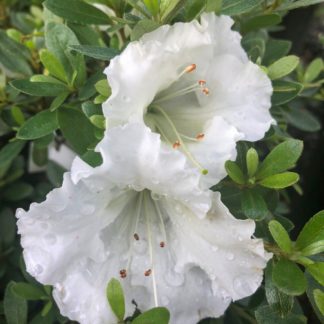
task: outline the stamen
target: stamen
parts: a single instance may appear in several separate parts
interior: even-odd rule
[[[127,273],[126,269],[124,269],[120,270],[119,274],[120,272],[120,277],[122,278],[126,278],[127,274]]]
[[[177,140],[173,145],[173,149],[178,149],[181,145],[181,143]]]
[[[192,64],[188,66],[187,66],[184,71],[186,72],[184,73],[190,73],[196,69],[196,64]]]
[[[138,241],[139,239],[139,235],[136,233],[134,233],[134,239]]]
[[[145,271],[144,274],[146,276],[150,276],[152,272],[152,271],[153,270],[149,269]]]
[[[202,92],[206,95],[208,96],[209,94],[210,93],[208,88],[206,87],[202,89]]]
[[[163,242],[160,242],[160,247],[163,248],[165,247],[165,242],[161,241]]]
[[[202,140],[205,136],[205,134],[203,133],[199,133],[198,135],[197,133],[196,139],[198,140]]]
[[[187,148],[181,137],[172,121],[168,115],[163,109],[163,108],[157,105],[155,105],[151,107],[154,108],[156,108],[165,118],[169,124],[174,133],[177,138],[177,140],[173,145],[177,143],[178,141],[180,144],[182,149],[192,163],[198,167],[203,175],[204,175],[208,174],[208,170],[202,167],[202,165],[195,159]]]

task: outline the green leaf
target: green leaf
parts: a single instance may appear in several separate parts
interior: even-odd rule
[[[59,60],[49,51],[45,49],[44,49],[40,51],[39,56],[40,54],[40,59],[42,63],[49,72],[52,75],[65,82],[69,82],[63,66]]]
[[[306,324],[307,322],[307,318],[301,315],[291,314],[290,314],[286,317],[282,318],[275,310],[268,306],[260,306],[255,313],[255,316],[258,324]]]
[[[297,67],[299,63],[299,59],[297,56],[291,55],[282,58],[278,60],[271,64],[268,68],[268,74],[271,80],[273,80],[281,78],[291,73]]]
[[[21,182],[14,182],[14,183],[6,187],[2,195],[4,199],[15,202],[16,201],[20,201],[29,197],[33,194],[34,191],[33,186],[27,183]]]
[[[14,215],[10,208],[2,208],[0,212],[0,242],[1,246],[5,247],[11,245],[11,247],[14,243],[15,238],[16,234],[16,220]]]
[[[309,83],[315,80],[320,74],[323,70],[324,66],[323,60],[320,58],[316,58],[310,63],[306,70],[304,75],[303,80],[305,83]]]
[[[40,288],[29,283],[21,282],[17,283],[14,283],[11,288],[14,294],[18,295],[17,296],[27,300],[39,300],[46,296],[46,293]]]
[[[315,262],[315,263],[308,265],[307,268],[308,272],[323,286],[324,286],[324,262]]]
[[[12,162],[18,155],[21,151],[25,144],[25,142],[23,141],[15,141],[5,145],[5,146],[1,148],[0,153],[0,168],[2,168],[6,166]]]
[[[253,177],[255,174],[258,168],[259,163],[259,159],[257,151],[253,148],[251,148],[247,151],[246,158],[247,169],[249,177]]]
[[[245,182],[245,178],[243,173],[238,164],[232,161],[227,161],[225,164],[225,168],[230,178],[235,182],[239,184],[244,184]]]
[[[260,181],[259,182],[260,185],[267,188],[276,189],[282,189],[291,186],[297,182],[299,181],[299,176],[297,173],[291,172],[284,172],[282,173],[276,174],[265,178]]]
[[[27,61],[30,57],[30,53],[26,47],[9,38],[3,30],[0,30],[0,62],[4,67],[13,72],[28,76],[32,74],[32,71]]]
[[[54,97],[59,95],[64,92],[68,92],[68,88],[65,85],[57,83],[37,82],[32,82],[28,80],[15,80],[10,83],[11,86],[20,91],[29,95],[33,96],[50,97]]]
[[[242,210],[246,217],[256,220],[262,220],[268,213],[268,209],[266,204],[263,198],[259,193],[254,190],[247,190],[249,189],[242,191],[241,200],[241,206]]]
[[[112,48],[95,46],[87,45],[71,45],[68,47],[73,50],[86,56],[88,56],[96,59],[101,60],[109,61],[120,53],[121,52],[117,50]]]
[[[107,79],[105,79],[98,81],[95,85],[95,87],[98,93],[106,97],[107,99],[111,94],[111,89],[108,83]]]
[[[77,154],[81,155],[85,153],[89,147],[97,141],[94,134],[95,128],[90,122],[86,116],[80,110],[73,108],[68,108],[64,109],[59,109],[56,111],[58,116],[59,125],[62,132],[65,137]]]
[[[291,311],[293,307],[294,303],[294,299],[293,297],[283,293],[273,284],[272,279],[272,267],[270,262],[269,262],[266,269],[265,274],[265,289],[266,297],[267,301],[273,310],[274,310],[278,313],[281,318],[286,317]]]
[[[281,172],[285,171],[290,168],[294,167],[303,150],[303,142],[299,140],[290,139],[276,146],[267,156],[261,164],[257,173],[256,174],[257,179],[262,179]]]
[[[63,92],[53,100],[49,108],[49,109],[52,113],[54,111],[62,105],[65,101],[69,95],[69,93],[67,92]]]
[[[120,283],[117,279],[113,278],[109,281],[106,292],[108,301],[111,308],[119,321],[123,321],[125,314],[125,301],[122,287]]]
[[[320,211],[320,212],[313,216],[305,225],[297,238],[295,247],[299,250],[303,250],[312,245],[317,243],[318,242],[323,242],[324,240],[324,211]]]
[[[306,270],[305,274],[307,279],[308,286],[307,287],[307,294],[308,300],[310,303],[315,313],[318,318],[320,323],[324,323],[324,314],[321,314],[320,310],[319,310],[314,298],[314,294],[313,293],[315,289],[322,289],[322,287]]]
[[[152,16],[156,16],[159,12],[159,0],[143,0],[144,3],[146,7],[152,15]]]
[[[93,115],[89,118],[91,122],[94,126],[95,126],[100,129],[103,129],[103,131],[106,127],[106,120],[104,116],[102,115]]]
[[[303,85],[299,83],[295,82],[277,80],[273,82],[273,91],[274,91],[271,99],[273,105],[278,106],[276,105],[281,105],[290,101],[296,97],[302,91],[303,87]]]
[[[265,54],[262,61],[264,65],[269,65],[274,62],[278,60],[282,57],[288,54],[291,48],[292,44],[292,42],[291,41],[269,38],[266,44],[266,49]]]
[[[27,120],[20,128],[17,134],[17,138],[27,140],[36,139],[42,137],[51,133],[59,127],[56,113],[48,110],[41,112]]]
[[[306,280],[304,274],[298,266],[294,263],[288,260],[282,259],[273,265],[273,269],[272,278],[273,282],[277,287],[281,291],[289,295],[296,296],[303,294],[306,290],[306,285],[307,287]]]
[[[297,106],[295,107],[290,107],[284,110],[282,110],[282,113],[288,123],[297,128],[304,131],[311,132],[315,132],[321,129],[321,125],[318,119],[312,114],[307,110],[302,107]]]
[[[154,30],[159,27],[159,24],[156,22],[151,20],[145,19],[143,19],[138,22],[133,29],[131,35],[131,41],[135,41],[140,39],[145,33],[148,33]]]
[[[160,0],[160,7],[161,21],[166,22],[170,21],[182,8],[185,4],[186,0]],[[215,0],[217,1],[219,0]]]
[[[270,26],[276,25],[280,23],[282,19],[280,15],[276,14],[263,14],[265,15],[255,16],[253,17],[243,23],[241,28],[241,32],[246,33],[251,31],[256,30]]]
[[[168,324],[170,319],[170,315],[169,311],[165,308],[161,307],[157,307],[149,310],[141,314],[132,321],[132,324]]]
[[[272,236],[282,251],[289,253],[292,251],[292,243],[289,236],[288,232],[285,229],[278,221],[274,220],[273,220],[269,222],[269,229]]]
[[[223,0],[223,4],[221,12],[223,14],[231,16],[235,15],[239,15],[250,11],[257,7],[257,6],[261,4],[262,0]]]
[[[282,5],[275,9],[278,11],[283,11],[295,9],[299,8],[316,4],[321,3],[324,1],[322,0],[299,0],[297,1],[291,2],[293,1],[283,3]]]
[[[80,53],[73,54],[70,52],[69,47],[71,45],[79,45],[79,42],[72,30],[65,25],[59,23],[51,22],[46,25],[45,30],[45,40],[46,46],[51,53],[60,61],[68,77],[69,83],[74,84],[78,87],[84,83],[86,76],[86,71],[85,62],[83,57]]]
[[[49,313],[53,306],[53,302],[52,301],[48,301],[44,306],[41,312],[41,316],[44,317]]]
[[[315,302],[322,315],[324,315],[324,292],[318,289],[315,289],[313,293]]]
[[[88,4],[83,1],[77,0],[47,0],[44,2],[44,6],[56,15],[70,21],[82,24],[86,24],[107,25],[111,22],[110,18],[102,11],[93,6]]]
[[[27,304],[26,300],[16,296],[12,291],[12,287],[14,284],[14,282],[10,282],[7,286],[5,292],[4,300],[3,304],[4,308],[4,313],[6,318],[7,324],[26,324],[27,322]]]

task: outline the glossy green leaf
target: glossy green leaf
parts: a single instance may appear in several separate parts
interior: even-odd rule
[[[32,284],[23,282],[18,282],[20,283],[14,283],[12,286],[12,291],[18,296],[24,299],[29,300],[39,300],[46,296],[46,294],[43,289]]]
[[[297,238],[296,243],[296,249],[303,250],[310,246],[314,244],[316,245],[317,242],[324,242],[324,211],[321,211],[312,217],[305,225]]]
[[[59,125],[62,132],[65,137],[77,154],[82,155],[87,151],[88,147],[97,142],[96,138],[94,134],[95,127],[91,124],[87,117],[80,110],[73,108],[68,108],[64,109],[59,109],[56,111],[58,116]]]
[[[225,168],[230,178],[235,182],[239,184],[244,184],[245,182],[245,178],[243,173],[238,164],[232,161],[227,161],[225,164]]]
[[[315,262],[315,263],[308,265],[307,268],[308,272],[323,286],[324,286],[324,262]]]
[[[105,79],[98,81],[95,85],[95,87],[98,93],[108,98],[111,94],[111,89],[108,83],[107,79]]]
[[[262,179],[281,172],[285,171],[290,168],[294,167],[302,152],[303,148],[303,142],[299,140],[290,139],[276,146],[267,156],[261,164],[256,174],[257,179]]]
[[[161,307],[157,307],[149,310],[141,314],[132,321],[132,324],[168,324],[170,319],[170,315],[169,311],[165,308]]]
[[[13,161],[18,155],[21,151],[25,144],[25,142],[23,141],[15,141],[10,143],[9,143],[2,147],[0,151],[0,168],[1,168],[7,165]]]
[[[159,27],[159,25],[157,22],[147,19],[143,19],[138,22],[133,29],[131,35],[131,40],[134,41],[139,40],[144,34],[152,31]]]
[[[63,66],[59,60],[49,51],[45,49],[42,49],[39,54],[40,55],[40,59],[43,64],[50,74],[67,83],[68,79]]]
[[[282,189],[291,186],[297,182],[299,181],[299,176],[297,173],[291,172],[283,172],[283,173],[272,175],[268,177],[262,179],[259,183],[261,186],[273,189]]]
[[[287,253],[290,253],[292,249],[292,243],[291,241],[288,233],[285,229],[278,221],[274,220],[273,220],[269,222],[269,228],[270,232],[276,243],[277,243],[281,250]]]
[[[17,134],[17,138],[27,140],[36,139],[42,137],[51,133],[59,127],[56,113],[48,110],[41,112],[30,118],[21,126]]]
[[[64,92],[68,92],[68,88],[65,85],[57,83],[37,82],[32,82],[28,80],[15,80],[10,83],[11,86],[20,91],[27,94],[32,96],[51,97],[57,96]]]
[[[152,15],[152,16],[156,16],[159,12],[159,0],[142,0],[144,3],[146,7]]]
[[[276,9],[276,10],[281,11],[291,10],[295,9],[312,5],[316,4],[321,3],[324,1],[322,0],[298,0],[296,1],[291,1],[285,2]]]
[[[160,5],[161,21],[166,22],[170,21],[178,12],[179,11],[180,11],[187,0],[160,0]],[[217,1],[219,0],[215,0]]]
[[[70,21],[82,24],[89,24],[106,25],[111,23],[110,18],[102,11],[91,5],[90,5],[83,1],[79,0],[47,0],[43,3],[45,7],[58,16]]]
[[[106,293],[109,304],[112,310],[120,322],[124,319],[125,313],[125,301],[122,287],[120,283],[117,279],[112,278],[109,282],[108,284]]]
[[[299,93],[303,90],[303,85],[299,83],[295,82],[278,80],[273,81],[273,91],[274,91],[271,99],[273,105],[278,106],[276,105],[281,105],[290,101],[300,94]]]
[[[255,16],[246,21],[242,24],[241,30],[244,34],[251,31],[256,30],[270,26],[276,25],[280,23],[282,19],[280,15],[276,14],[265,14],[263,15]]]
[[[67,92],[63,92],[54,99],[51,104],[49,108],[49,110],[53,112],[54,111],[62,105],[70,94]]]
[[[223,3],[221,13],[227,15],[233,16],[234,15],[238,15],[251,11],[262,3],[262,0],[223,0]]]
[[[306,280],[304,274],[300,268],[294,263],[288,260],[282,259],[275,263],[273,267],[272,279],[277,288],[283,292],[289,295],[296,296],[303,294],[306,290],[306,285],[307,287]]]
[[[314,297],[314,299],[316,304],[322,315],[324,315],[324,292],[318,289],[317,289],[313,291]]]
[[[7,286],[5,292],[4,300],[3,302],[4,312],[7,323],[8,324],[27,324],[27,301],[15,295],[12,290],[13,282],[10,282]]]
[[[2,192],[2,197],[6,200],[14,202],[19,201],[20,201],[29,197],[33,194],[34,191],[33,186],[27,183],[18,181],[20,182],[15,182],[12,184],[6,187],[3,193]]]
[[[270,79],[275,80],[283,77],[291,73],[296,68],[299,63],[299,59],[297,56],[291,55],[282,58],[278,60],[271,64],[268,68],[268,74],[270,78]]]
[[[309,64],[305,72],[303,80],[304,82],[309,83],[315,80],[320,74],[322,72],[324,68],[324,64],[323,59],[320,58],[316,58]]]
[[[73,50],[86,56],[88,56],[96,59],[101,60],[109,61],[120,53],[118,50],[112,48],[95,46],[87,45],[70,45],[69,48]]]
[[[0,211],[0,244],[5,247],[13,244],[13,242],[16,236],[16,219],[11,209],[7,208],[2,208]]]
[[[247,169],[249,177],[253,177],[255,174],[258,168],[259,163],[259,159],[257,151],[253,148],[250,148],[247,152],[246,157],[246,161]]]
[[[249,190],[247,189],[242,192],[241,199],[241,206],[242,210],[246,217],[256,220],[262,220],[268,213],[268,209],[266,204],[262,196],[257,192],[253,190]]]
[[[287,40],[275,39],[269,38],[266,44],[266,49],[265,54],[262,61],[265,66],[269,65],[274,62],[278,60],[282,57],[288,54],[291,48],[292,44],[292,42]]]

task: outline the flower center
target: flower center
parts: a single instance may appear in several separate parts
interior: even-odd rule
[[[179,75],[176,81],[171,84],[167,89],[160,92],[157,95],[148,107],[145,115],[144,116],[144,122],[154,131],[161,135],[161,139],[170,145],[175,149],[180,149],[187,157],[204,175],[208,173],[208,170],[204,168],[190,151],[189,144],[191,144],[203,140],[205,135],[201,130],[203,129],[203,124],[195,120],[191,124],[187,123],[184,127],[178,127],[181,122],[177,116],[177,104],[182,106],[193,102],[192,98],[198,93],[208,96],[209,94],[209,90],[206,86],[206,80],[191,81],[185,80],[186,75],[196,70],[196,64],[191,64],[184,69]],[[200,129],[197,133],[196,129]]]
[[[140,192],[135,195],[136,202],[136,206],[135,206],[133,222],[131,226],[131,235],[129,238],[129,248],[127,260],[125,268],[119,270],[120,278],[126,278],[130,270],[135,253],[134,249],[136,243],[138,243],[145,238],[148,246],[148,251],[149,267],[143,270],[143,276],[151,278],[155,305],[158,306],[158,297],[156,279],[155,256],[157,247],[158,249],[164,248],[167,244],[167,238],[164,219],[157,198],[154,193],[151,193],[146,189]],[[155,228],[158,223],[159,234],[157,235]],[[157,236],[162,237],[162,240],[158,240]]]

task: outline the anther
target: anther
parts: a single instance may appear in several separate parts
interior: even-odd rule
[[[176,149],[178,149],[181,145],[180,141],[178,140],[173,144],[173,148]]]
[[[199,133],[198,135],[197,133],[196,139],[198,140],[202,140],[205,136],[205,134],[203,133]]]
[[[153,270],[149,269],[145,271],[144,274],[146,276],[150,276],[152,272],[152,271]]]
[[[189,73],[195,70],[196,68],[196,64],[192,64],[190,65],[185,68],[185,72],[188,73]]]
[[[136,233],[134,233],[134,239],[138,241],[139,239],[139,235]]]
[[[205,87],[205,88],[202,89],[202,91],[205,95],[209,95],[209,89]]]
[[[204,80],[199,80],[198,83],[200,86],[204,86],[206,83],[206,81]]]
[[[126,278],[127,274],[127,273],[126,269],[124,269],[120,270],[119,274],[120,272],[120,277],[122,278]]]
[[[160,242],[160,247],[163,248],[165,247],[165,242],[161,241],[163,242]]]

